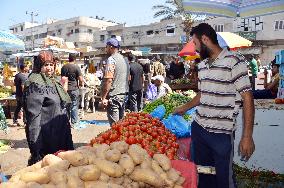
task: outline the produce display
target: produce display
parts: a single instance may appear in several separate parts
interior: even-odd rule
[[[12,89],[9,89],[5,87],[1,86],[0,87],[0,100],[2,98],[6,98],[10,96],[11,96],[12,92]]]
[[[176,136],[169,131],[165,127],[160,120],[151,117],[151,115],[144,113],[129,113],[123,119],[112,125],[110,129],[102,133],[95,138],[90,141],[91,145],[104,143],[109,144],[116,141],[124,141],[128,144],[138,144],[147,151],[150,156],[152,156],[156,153],[166,154],[170,159],[174,159],[179,146],[176,142]]]
[[[186,78],[183,78],[179,79],[175,79],[171,81],[171,84],[189,84],[192,82],[188,79]]]
[[[192,100],[192,98],[196,95],[192,90],[191,93],[188,93],[188,97],[178,93],[175,93],[169,94],[163,97],[158,99],[151,103],[147,104],[143,110],[143,112],[150,113],[156,108],[160,105],[164,105],[166,110],[166,112],[164,118],[166,118],[173,112],[175,108],[188,102]],[[188,120],[192,117],[188,115],[184,115],[184,119]]]
[[[31,166],[25,168],[15,173],[8,182],[1,184],[0,187],[5,188],[20,188],[29,187],[52,188],[140,188],[156,187],[165,188],[182,188],[182,184],[185,182],[185,178],[181,176],[180,172],[172,168],[170,159],[165,154],[155,154],[153,158],[148,155],[146,150],[145,150],[136,144],[130,145],[123,141],[118,141],[109,145],[105,144],[94,144],[94,146],[84,146],[71,151],[60,152],[57,156],[50,154],[45,156],[43,160]]]

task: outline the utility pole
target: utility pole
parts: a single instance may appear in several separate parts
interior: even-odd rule
[[[31,17],[31,21],[32,25],[31,30],[31,35],[32,45],[32,49],[34,49],[34,35],[33,30],[34,24],[33,26],[34,22],[34,17],[39,15],[38,14],[38,13],[31,11],[33,12],[30,12],[26,11],[26,15],[30,15]]]

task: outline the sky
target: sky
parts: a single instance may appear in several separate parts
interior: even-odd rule
[[[33,19],[39,23],[46,23],[47,18],[64,19],[70,18],[78,16],[94,16],[105,17],[106,20],[112,20],[119,23],[125,23],[129,26],[148,24],[154,22],[159,21],[159,19],[154,19],[153,16],[155,12],[152,8],[155,5],[164,4],[165,0],[0,0],[0,9],[1,13],[0,18],[0,30],[8,30],[9,26],[20,23],[26,21],[31,21],[31,16],[26,14],[26,11],[31,12],[35,12],[39,14]]]

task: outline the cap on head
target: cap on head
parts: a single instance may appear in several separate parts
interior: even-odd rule
[[[107,40],[106,45],[109,45],[115,48],[119,48],[120,46],[119,41],[115,38],[111,38]]]
[[[161,75],[157,75],[151,78],[153,80],[158,80],[164,82],[164,77]]]

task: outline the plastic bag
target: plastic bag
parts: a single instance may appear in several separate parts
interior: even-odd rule
[[[165,105],[158,105],[160,106],[156,107],[157,108],[153,110],[150,115],[155,118],[157,118],[161,120],[161,118],[162,120],[166,112],[166,110],[164,106]]]
[[[178,159],[180,160],[184,160],[189,161],[191,160],[191,137],[186,137],[188,138],[179,138],[175,141],[179,144],[179,147],[176,154]]]
[[[185,113],[187,115],[191,115],[195,113],[196,109],[196,107],[192,108]]]
[[[178,115],[171,115],[166,119],[165,119],[162,121],[166,127],[168,129],[179,138],[189,137],[191,134],[190,123],[185,120],[182,116]]]

